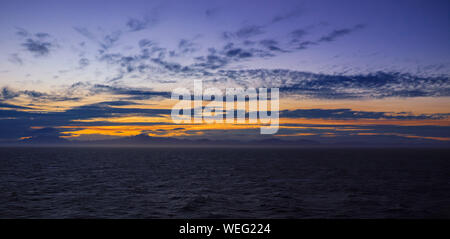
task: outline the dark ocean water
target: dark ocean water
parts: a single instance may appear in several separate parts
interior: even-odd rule
[[[303,149],[187,148],[183,149],[167,148],[158,149],[154,148],[0,148],[0,218],[423,218],[450,217],[450,150],[428,149]]]

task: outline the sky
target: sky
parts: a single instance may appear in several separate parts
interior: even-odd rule
[[[389,143],[441,144],[450,142],[450,18],[450,2],[445,0],[358,1],[354,0],[284,1],[60,1],[12,1],[4,0],[0,12],[0,136],[0,143],[23,141],[50,135],[65,140],[89,140],[112,139],[143,134],[153,137],[161,137],[247,140],[271,138],[287,140],[312,140],[325,143],[341,143],[366,142],[370,144]],[[176,102],[170,99],[172,89],[180,87],[192,88],[194,80],[202,80],[205,87],[215,87],[223,90],[230,87],[255,88],[280,88],[280,129],[275,135],[259,135],[259,124],[175,124],[170,117],[171,108]]]

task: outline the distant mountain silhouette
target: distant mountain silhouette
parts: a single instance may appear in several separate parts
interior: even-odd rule
[[[43,128],[35,131],[33,136],[32,137],[19,140],[18,143],[23,144],[66,144],[70,143],[70,141],[60,137],[59,131],[53,128]]]
[[[197,138],[193,139],[189,139],[166,137],[152,137],[145,134],[120,138],[104,140],[88,140],[84,141],[78,140],[68,140],[60,137],[59,132],[51,128],[44,128],[35,132],[34,136],[16,141],[2,142],[1,145],[34,145],[89,146],[181,146],[265,146],[313,147],[407,147],[450,147],[450,142],[446,141],[438,141],[427,139],[418,139],[397,137],[393,139],[383,136],[377,140],[370,138],[363,138],[358,141],[346,139],[347,140],[323,142],[308,139],[286,140],[273,137],[269,138],[249,140],[219,139]]]
[[[300,140],[290,141],[273,138],[258,140],[242,141],[225,139],[227,140],[214,140],[205,138],[193,139],[183,139],[167,137],[152,137],[145,134],[115,139],[105,140],[79,141],[72,141],[61,138],[51,132],[47,134],[40,134],[27,139],[20,140],[19,144],[42,145],[50,144],[53,145],[106,145],[121,145],[125,146],[136,145],[142,146],[149,145],[149,146],[154,145],[256,145],[254,146],[263,145],[275,145],[279,146],[286,145],[320,145],[319,142],[311,140]]]
[[[70,141],[65,139],[53,136],[35,136],[35,137],[24,139],[19,141],[20,143],[29,144],[67,144],[71,143]]]

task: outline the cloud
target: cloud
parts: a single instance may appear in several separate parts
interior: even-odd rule
[[[213,69],[216,69],[227,66],[231,62],[235,62],[246,59],[253,58],[264,58],[273,57],[280,54],[302,50],[306,49],[310,47],[319,45],[326,42],[332,42],[345,35],[351,34],[356,31],[365,28],[364,24],[358,24],[353,27],[349,28],[336,29],[321,37],[315,40],[302,40],[308,34],[312,27],[302,28],[295,29],[289,33],[290,41],[285,42],[285,38],[280,38],[276,37],[268,38],[257,41],[249,39],[265,33],[265,28],[269,28],[270,24],[265,26],[261,25],[254,25],[246,26],[236,31],[227,31],[222,34],[227,43],[222,50],[215,50],[214,54],[207,55],[211,58],[220,59],[221,64],[215,64]],[[207,58],[206,56],[198,56],[195,60],[202,61],[204,66],[209,66],[212,64],[206,64],[205,62]],[[287,18],[294,17],[297,13],[293,13],[285,16]],[[286,18],[279,17],[279,21],[283,20]]]
[[[126,95],[131,97],[128,99],[147,99],[158,96],[163,97],[170,98],[171,94],[170,92],[162,92],[147,90],[136,89],[125,87],[120,87],[107,85],[97,84],[90,88],[91,92],[95,94],[107,92],[116,95]]]
[[[309,47],[314,45],[318,45],[318,43],[317,42],[309,41],[305,41],[298,43],[297,48],[299,50],[301,50],[309,48]]]
[[[52,93],[48,93],[31,90],[14,90],[7,87],[0,88],[0,101],[6,108],[17,108],[23,106],[17,105],[17,106],[13,103],[15,98],[21,97],[21,101],[27,96],[32,104],[37,103],[51,102],[74,101],[79,102],[86,97],[101,94],[109,94],[121,99],[117,101],[110,101],[104,102],[104,104],[117,106],[120,105],[129,105],[134,104],[131,100],[140,100],[149,99],[155,97],[161,97],[170,98],[171,94],[170,92],[160,91],[154,91],[150,89],[139,89],[128,87],[124,87],[99,84],[92,85],[89,83],[78,82],[73,84],[65,89]]]
[[[96,39],[95,35],[88,30],[87,28],[81,27],[73,27],[73,29],[86,38],[90,40],[95,41]]]
[[[26,90],[18,91],[10,89],[4,86],[0,92],[0,100],[10,100],[20,96],[27,96],[31,98],[35,101],[77,101],[81,99],[78,97],[70,97],[62,94],[60,95],[56,94],[52,94],[30,90]]]
[[[346,120],[359,119],[387,119],[410,120],[440,119],[449,118],[450,114],[427,114],[415,115],[408,113],[381,112],[360,111],[356,111],[349,109],[298,109],[296,110],[286,110],[280,111],[280,117],[299,118],[309,118],[332,119]]]
[[[131,101],[126,101],[121,100],[117,101],[109,101],[101,102],[101,104],[109,106],[122,106],[137,105],[136,103]]]
[[[238,48],[234,48],[226,51],[226,56],[229,57],[233,57],[244,58],[251,57],[252,55],[252,53],[242,50],[244,49]]]
[[[275,40],[271,39],[264,39],[259,42],[260,44],[271,51],[285,52],[284,51],[284,50],[279,47],[279,42]]]
[[[47,42],[36,40],[29,38],[23,43],[22,44],[28,51],[35,54],[35,56],[44,56],[49,54],[50,53],[50,49],[52,46],[53,45],[49,42]]]
[[[85,58],[81,58],[79,61],[79,66],[80,68],[84,68],[88,66],[90,63],[89,59]]]
[[[143,39],[139,42],[140,52],[132,55],[123,55],[119,53],[103,53],[99,59],[117,67],[117,75],[109,80],[109,82],[123,80],[126,76],[139,74],[143,77],[148,77],[148,73],[158,73],[154,77],[166,78],[175,76],[200,78],[206,80],[219,80],[223,82],[234,83],[240,86],[255,87],[279,87],[282,94],[294,94],[314,98],[336,99],[351,98],[382,98],[389,97],[450,96],[450,86],[449,77],[445,75],[428,77],[396,72],[378,72],[366,74],[357,74],[351,75],[339,74],[329,75],[280,69],[272,70],[264,69],[242,70],[228,70],[227,66],[233,63],[255,58],[271,57],[279,53],[289,52],[288,49],[284,49],[278,40],[269,38],[258,41],[256,44],[238,45],[232,42],[228,43],[221,48],[209,48],[205,55],[195,56],[193,64],[183,65],[168,58],[167,54],[170,50],[159,46],[154,42],[148,39]],[[304,41],[297,44],[298,49],[305,49],[311,46],[331,41],[362,28],[362,24],[345,30],[336,30],[316,41]],[[181,39],[177,47],[183,49],[191,49],[194,43]]]
[[[100,43],[102,50],[107,50],[113,46],[120,38],[122,34],[122,32],[120,31],[115,31],[109,34],[105,35]]]
[[[101,120],[110,117],[132,116],[137,117],[157,117],[170,114],[170,109],[158,109],[118,108],[110,106],[125,106],[135,104],[128,101],[107,101],[78,107],[62,112],[54,112],[42,113],[0,109],[0,139],[8,138],[17,139],[21,137],[32,137],[51,136],[55,139],[62,135],[59,127],[63,126],[65,132],[91,126],[99,127],[106,126],[135,125],[139,126],[148,125],[172,125],[174,131],[179,130],[190,130],[182,125],[176,126],[170,123],[148,122],[114,122]],[[438,126],[413,126],[379,125],[362,126],[342,125],[338,126],[332,125],[289,124],[287,128],[281,123],[280,134],[287,135],[298,135],[304,138],[308,135],[322,137],[331,136],[354,140],[365,139],[364,135],[380,135],[408,137],[412,136],[426,139],[425,137],[431,138],[447,137],[448,127]],[[378,119],[385,118],[402,120],[407,119],[438,119],[449,115],[424,115],[418,116],[410,115],[396,116],[386,112],[355,111],[348,109],[314,109],[300,110],[280,111],[281,117],[321,118],[332,119],[348,120],[357,119]],[[226,137],[240,132],[234,130],[228,130],[212,136]],[[240,138],[258,138],[259,134],[254,131],[247,134],[241,134]],[[384,137],[385,140],[394,140],[394,137]],[[13,120],[4,116],[15,118]],[[205,134],[213,132],[208,130]],[[99,119],[92,121],[88,119]]]
[[[256,40],[248,39],[263,34],[269,25],[249,25],[234,31],[223,33],[226,41],[222,47],[211,47],[206,51],[201,51],[202,46],[187,38],[180,39],[177,46],[173,49],[161,46],[151,39],[143,38],[138,42],[139,52],[128,53],[114,52],[108,50],[117,44],[125,32],[118,30],[106,35],[98,41],[100,47],[97,59],[115,67],[116,73],[107,77],[105,82],[120,82],[130,77],[134,78],[139,77],[148,79],[150,74],[153,79],[180,75],[188,77],[213,75],[215,70],[224,70],[233,63],[248,61],[259,58],[264,59],[290,52],[306,49],[314,45],[318,45],[323,42],[331,41],[363,27],[362,25],[356,25],[355,27],[335,30],[315,41],[300,41],[307,33],[305,29],[297,29],[289,33],[291,40],[286,42],[284,38],[273,37]],[[147,25],[145,19],[130,18],[128,22],[132,30],[140,30]],[[94,39],[94,35],[84,28],[73,28],[88,39]],[[278,21],[297,16],[298,12],[293,11],[283,16],[277,17]],[[184,62],[190,62],[185,64],[177,62],[180,56],[193,58]],[[84,65],[80,61],[80,68]]]
[[[149,77],[142,75],[150,70],[157,70],[157,68],[163,68],[166,70],[176,72],[187,69],[177,63],[165,60],[168,50],[165,48],[158,46],[155,42],[148,39],[141,39],[138,43],[140,52],[126,55],[121,53],[109,53],[104,50],[99,51],[98,60],[116,67],[117,71],[116,76],[108,80],[108,82],[118,81],[129,74],[140,74],[144,77]],[[184,47],[183,43],[181,47]]]
[[[186,39],[181,39],[178,44],[178,46],[180,53],[184,54],[187,53],[192,53],[196,51],[197,51],[197,46],[194,42],[194,41]]]
[[[139,31],[145,29],[147,26],[147,22],[144,21],[139,19],[134,18],[130,18],[127,22],[126,25],[129,29],[131,31]]]
[[[210,18],[216,16],[219,12],[219,8],[210,8],[206,10],[205,11],[205,15]]]
[[[35,36],[41,39],[50,37],[50,34],[41,32],[37,33],[36,32]]]
[[[349,28],[344,28],[336,29],[330,32],[316,40],[302,40],[304,37],[309,32],[304,29],[298,29],[291,32],[292,39],[290,43],[295,49],[299,50],[303,50],[308,48],[312,46],[316,46],[321,44],[322,43],[332,42],[346,35],[348,35],[366,27],[364,24],[358,24],[353,27]]]
[[[233,32],[229,32],[227,31],[222,33],[223,38],[229,40],[227,39],[238,38],[248,38],[256,36],[264,33],[263,26],[255,25],[249,25],[251,26],[246,26],[237,30],[238,31]]]
[[[444,75],[431,77],[414,75],[397,72],[378,72],[367,74],[359,74],[351,75],[339,74],[329,75],[280,69],[274,70],[263,69],[245,70],[227,70],[226,67],[231,63],[253,58],[271,57],[276,53],[285,53],[285,49],[279,47],[280,43],[274,39],[264,39],[258,42],[262,49],[254,46],[247,47],[242,45],[238,46],[233,43],[228,43],[220,49],[210,48],[206,55],[195,57],[193,64],[185,65],[166,59],[166,54],[169,50],[160,47],[150,40],[144,39],[139,42],[141,53],[127,56],[118,53],[108,54],[103,54],[100,59],[118,67],[118,73],[116,77],[109,80],[114,81],[123,79],[126,75],[140,73],[143,77],[150,72],[157,72],[162,76],[172,76],[195,77],[207,80],[218,80],[235,83],[241,86],[256,87],[279,87],[282,94],[296,94],[314,98],[336,99],[341,98],[378,98],[393,97],[446,96],[450,95],[449,77]],[[320,43],[304,41],[300,46],[305,48]],[[191,46],[187,41],[180,41],[179,46]],[[330,34],[335,38],[344,33]]]
[[[304,29],[295,29],[297,30],[293,30],[290,34],[291,35],[293,39],[291,40],[294,42],[298,41],[304,37],[308,32]]]
[[[221,68],[228,64],[229,60],[225,57],[219,56],[214,54],[210,54],[210,55],[198,57],[196,59],[197,63],[193,64],[193,67],[197,68],[198,67],[205,69],[209,69],[213,70]]]
[[[345,75],[337,75],[318,74],[306,72],[278,69],[274,70],[264,69],[255,69],[251,70],[221,70],[213,74],[210,78],[217,79],[221,79],[225,82],[233,82],[243,87],[263,87],[270,88],[275,87],[280,88],[280,93],[287,95],[299,95],[311,98],[333,99],[364,98],[408,97],[437,97],[450,96],[450,80],[449,76],[436,76],[431,77],[417,76],[405,73],[391,72],[379,72],[367,74]]]
[[[257,57],[261,58],[270,57],[274,56],[272,52],[277,51],[285,52],[276,46],[274,42],[272,42],[272,45],[268,45],[263,48],[267,49],[262,49],[254,47],[241,46],[237,46],[233,43],[228,43],[221,49],[209,48],[209,54],[205,56],[199,56],[195,58],[196,63],[195,63],[187,67],[196,70],[205,74],[210,74],[207,70],[214,70],[224,68],[229,64],[233,62],[237,62]]]
[[[287,32],[287,38],[272,37],[255,39],[248,39],[263,33],[268,26],[256,25],[250,25],[231,32],[224,32],[227,36],[223,46],[208,47],[206,51],[200,51],[202,47],[189,38],[181,38],[174,49],[167,48],[160,45],[152,39],[143,38],[138,43],[138,52],[127,53],[106,51],[117,43],[124,32],[116,31],[107,35],[100,41],[100,49],[97,59],[110,65],[117,71],[107,77],[106,82],[122,83],[128,78],[140,78],[155,82],[159,82],[169,79],[176,83],[182,78],[200,78],[211,82],[216,81],[226,82],[233,85],[246,86],[279,87],[282,94],[300,95],[313,98],[339,99],[346,98],[369,98],[435,96],[449,96],[448,77],[422,77],[394,72],[377,72],[370,74],[349,75],[339,74],[331,75],[285,70],[269,70],[265,69],[243,70],[239,71],[229,70],[233,64],[257,59],[274,57],[280,54],[302,50],[315,46],[332,42],[366,27],[362,24],[358,24],[351,27],[335,29],[314,40],[303,39],[310,33],[312,27],[298,28]],[[176,56],[193,57],[184,64],[178,62]],[[78,31],[84,35],[91,36],[88,32],[80,29]],[[90,61],[79,61],[81,68]],[[194,57],[189,55],[195,53]]]
[[[105,93],[120,96],[119,100],[107,101],[80,106],[61,112],[48,112],[44,113],[38,112],[22,111],[24,107],[0,101],[0,139],[10,138],[14,140],[20,137],[48,138],[40,137],[46,134],[47,130],[30,130],[30,126],[39,126],[47,128],[56,128],[60,126],[65,126],[65,131],[75,130],[79,127],[91,126],[136,125],[167,124],[171,123],[139,122],[113,122],[97,120],[91,121],[87,119],[95,118],[99,119],[111,117],[133,116],[152,117],[170,114],[171,109],[146,109],[126,106],[135,105],[134,99],[147,99],[151,97],[170,97],[170,92],[160,92],[149,89],[142,89],[118,86],[83,83],[79,82],[70,86],[64,94],[53,96],[49,94],[35,91],[15,91],[5,87],[0,91],[2,100],[10,100],[21,95],[25,95],[40,100],[45,99],[50,100],[68,100],[61,97],[68,97],[78,90],[85,89],[91,94],[100,94]],[[297,125],[289,124],[290,128],[284,128],[282,123],[280,131],[283,135],[300,135],[290,137],[308,137],[313,134],[320,138],[332,135],[347,140],[357,140],[377,134],[385,135],[384,139],[389,140],[398,135],[404,138],[417,137],[421,139],[430,139],[446,137],[445,133],[448,127],[434,126],[416,126],[407,128],[402,126],[383,126],[375,125],[354,127],[350,125],[336,127],[299,124]],[[449,114],[428,114],[416,115],[405,112],[382,112],[360,111],[348,109],[298,109],[296,110],[284,110],[280,112],[280,118],[295,118],[345,120],[370,119],[378,120],[382,119],[399,120],[435,120],[448,119]],[[284,70],[243,70],[241,71],[219,71],[218,75],[232,79],[247,77],[251,79],[262,79],[266,77],[276,80],[269,83],[276,84],[286,84],[293,80],[300,80],[313,81],[326,76],[309,73],[291,72]],[[55,131],[48,130],[55,140],[61,135],[59,130]],[[365,136],[358,135],[357,132],[369,133]],[[296,78],[294,74],[303,75],[302,79]],[[361,80],[362,84],[368,84],[365,80]],[[442,86],[445,80],[438,82]],[[313,129],[305,129],[303,125],[308,127]],[[298,129],[291,126],[300,126]],[[87,120],[85,121],[72,121],[74,120]],[[385,83],[380,83],[377,88]],[[247,82],[251,86],[255,86],[251,83]],[[254,137],[249,133],[248,137]],[[233,130],[232,134],[237,132]],[[287,78],[290,74],[291,78]],[[119,108],[115,106],[123,106]]]
[[[314,97],[321,98],[374,98],[397,97],[442,96],[450,96],[450,82],[448,76],[432,77],[420,77],[409,74],[380,72],[363,75],[335,75],[313,74],[311,75],[298,73],[292,74],[296,80],[280,89],[288,92],[293,91]]]
[[[154,43],[154,42],[150,40],[146,39],[141,39],[138,44],[140,48],[149,47],[155,44]]]
[[[104,122],[76,122],[72,120],[80,119],[103,118],[112,117],[127,116],[131,115],[136,116],[159,117],[161,115],[166,115],[170,114],[170,109],[148,109],[122,108],[110,107],[120,105],[122,106],[134,104],[132,102],[120,101],[109,101],[95,104],[85,105],[73,108],[69,110],[61,112],[45,112],[47,113],[37,112],[23,111],[21,106],[14,107],[6,103],[0,103],[0,106],[11,109],[0,109],[0,141],[5,140],[17,141],[21,137],[32,137],[51,136],[55,141],[60,135],[60,130],[56,129],[59,126],[66,126],[75,125],[80,126],[87,125],[120,125],[123,123]],[[152,124],[159,124],[157,123],[139,123],[139,125]],[[34,129],[30,128],[37,126],[44,128]],[[126,125],[132,125],[135,123],[124,123]]]
[[[155,25],[158,21],[158,20],[153,13],[152,15],[148,15],[141,19],[135,18],[129,18],[127,22],[126,23],[128,30],[134,32],[143,30]]]
[[[138,31],[146,28],[146,23],[145,22],[135,18],[131,18],[127,21],[126,25],[130,30],[131,31]]]
[[[334,30],[328,34],[322,37],[317,41],[319,42],[330,42],[334,41],[338,38],[352,33],[358,30],[365,28],[365,25],[363,24],[358,24],[351,28],[346,28],[338,29]]]
[[[5,108],[20,109],[31,109],[28,107],[17,105],[15,105],[7,103],[1,102],[1,99],[0,101],[0,108]]]
[[[20,44],[24,47],[24,49],[31,53],[36,57],[46,56],[49,55],[50,51],[57,46],[56,41],[50,34],[41,32],[34,34],[34,35],[22,28],[15,28],[17,29],[16,34],[17,35],[24,39],[24,42]],[[16,62],[17,62],[18,58],[15,58]]]
[[[248,26],[240,29],[235,33],[237,37],[242,38],[247,38],[262,34],[264,33],[263,28],[262,26],[252,25],[253,26]]]
[[[31,34],[28,31],[23,28],[17,27],[16,28],[16,35],[17,35],[24,38],[29,36]]]
[[[298,8],[294,8],[294,9],[289,12],[288,12],[284,14],[280,14],[274,17],[271,21],[272,25],[274,23],[277,23],[286,20],[296,17],[300,16],[302,13],[302,9]]]
[[[13,54],[12,53],[8,59],[11,63],[19,65],[23,65],[23,61],[21,57],[16,53]]]
[[[19,93],[18,93],[6,87],[3,87],[1,91],[0,92],[0,96],[2,100],[5,100],[12,99],[19,96],[21,94]]]

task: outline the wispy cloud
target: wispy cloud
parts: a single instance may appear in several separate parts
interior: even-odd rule
[[[291,43],[294,48],[298,50],[303,50],[313,46],[317,46],[323,43],[329,43],[335,41],[340,38],[344,36],[349,35],[359,30],[363,29],[367,26],[363,24],[358,24],[350,28],[342,28],[336,29],[324,35],[323,36],[316,40],[303,40],[304,36],[308,33],[305,29],[298,29],[291,32],[292,39],[290,43]]]
[[[51,50],[55,49],[57,46],[56,39],[51,36],[50,34],[41,32],[34,34],[30,33],[24,29],[22,28],[17,28],[16,35],[20,36],[23,40],[22,44],[20,45],[24,47],[24,49],[31,53],[36,57],[46,56],[50,54]]]
[[[20,96],[26,96],[32,98],[35,102],[46,101],[76,101],[81,99],[78,97],[74,97],[66,96],[62,94],[50,94],[48,93],[31,90],[20,90],[18,91],[10,89],[6,87],[3,87],[0,93],[0,100],[10,100],[16,98]]]
[[[366,26],[363,24],[358,24],[351,28],[343,28],[334,30],[328,34],[320,38],[317,42],[330,42],[334,41],[338,38],[343,36],[348,35],[356,31],[364,28]]]
[[[145,19],[130,18],[127,22],[126,24],[127,28],[131,31],[140,31],[145,29],[153,25],[157,22],[156,18],[143,18]]]
[[[125,25],[129,31],[134,32],[144,30],[149,28],[152,27],[158,23],[158,12],[159,12],[158,8],[155,8],[141,18],[131,17],[128,19]]]
[[[218,8],[209,8],[205,10],[205,15],[210,18],[216,16],[220,11],[220,9]]]
[[[257,25],[250,25],[241,28],[234,32],[229,32],[227,31],[223,33],[223,38],[226,39],[239,38],[244,39],[252,37],[263,34],[266,31],[262,30],[265,28],[263,26]]]
[[[79,67],[82,69],[88,66],[90,63],[89,59],[85,58],[81,58],[79,61]]]
[[[282,21],[291,19],[297,17],[301,16],[304,10],[302,9],[304,8],[296,7],[290,11],[283,14],[279,14],[272,18],[271,23],[277,23]]]
[[[23,65],[23,61],[21,57],[20,57],[18,53],[13,53],[15,54],[11,54],[8,59],[11,63],[19,65]]]
[[[95,35],[86,28],[84,27],[73,27],[73,29],[84,37],[90,40],[95,41],[96,39]]]
[[[298,118],[302,118],[333,119],[353,119],[388,119],[411,120],[440,119],[447,119],[450,115],[450,114],[427,114],[415,115],[410,113],[402,112],[398,113],[394,112],[380,112],[360,111],[356,111],[349,109],[299,109],[295,110],[286,110],[280,111],[280,117]]]

